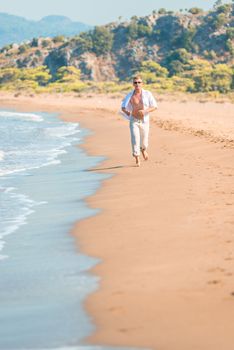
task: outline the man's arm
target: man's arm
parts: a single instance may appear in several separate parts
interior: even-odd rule
[[[151,92],[148,91],[149,105],[149,107],[148,107],[143,110],[141,110],[138,112],[141,118],[145,117],[143,116],[154,111],[158,108],[157,103]]]
[[[130,116],[131,113],[128,111],[127,110],[125,107],[123,107],[121,108],[124,113],[129,116]]]
[[[138,116],[141,118],[142,118],[147,114],[151,112],[152,112],[158,108],[156,107],[149,107],[143,110],[139,110],[138,112]]]
[[[144,110],[145,114],[147,114],[156,110],[158,108],[155,106],[151,107],[149,107]]]

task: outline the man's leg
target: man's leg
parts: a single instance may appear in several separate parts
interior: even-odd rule
[[[138,123],[136,122],[131,121],[130,123],[131,141],[132,149],[132,153],[136,160],[136,165],[139,166],[140,166],[140,131]]]
[[[141,143],[140,148],[141,146],[141,151],[145,160],[148,160],[148,154],[147,150],[148,146],[149,132],[149,122],[146,122],[141,124]]]

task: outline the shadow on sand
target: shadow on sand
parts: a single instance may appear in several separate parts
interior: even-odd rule
[[[86,170],[87,171],[91,172],[94,171],[112,170],[115,169],[128,168],[137,167],[134,165],[121,165],[117,166],[107,167],[94,168]]]

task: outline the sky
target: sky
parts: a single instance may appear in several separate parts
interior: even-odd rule
[[[194,7],[199,7],[207,10],[212,8],[215,0],[143,0],[42,0],[38,1],[32,0],[0,0],[0,11],[34,20],[38,20],[47,15],[61,15],[66,16],[73,20],[92,25],[100,25],[115,21],[121,16],[123,20],[131,18],[133,15],[139,16],[144,16],[149,14],[153,11],[163,7],[169,10],[176,10]],[[232,0],[223,0],[223,3],[230,2]]]

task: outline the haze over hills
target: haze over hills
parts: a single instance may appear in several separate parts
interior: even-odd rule
[[[69,18],[62,16],[58,16],[54,15],[45,17],[38,21],[28,20],[22,17],[12,15],[5,13],[0,13],[0,47],[8,44],[15,43],[19,43],[26,40],[30,40],[34,37],[51,37],[59,35],[72,36],[76,35],[83,31],[91,29],[91,26],[80,22],[72,22]]]

